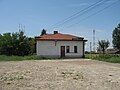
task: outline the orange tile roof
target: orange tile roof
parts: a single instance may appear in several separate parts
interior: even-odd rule
[[[54,40],[67,41],[85,41],[83,40],[84,38],[71,35],[67,34],[64,34],[58,33],[56,34],[48,34],[37,37],[36,38],[37,41],[52,40],[53,40],[56,41]]]

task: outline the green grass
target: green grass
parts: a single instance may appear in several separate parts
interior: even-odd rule
[[[23,56],[12,56],[0,55],[0,61],[18,61],[31,60],[49,60],[54,59],[52,60],[57,59],[59,58],[52,58],[40,57],[35,55]]]
[[[86,58],[96,60],[108,62],[115,63],[120,63],[120,55],[106,54],[86,54]]]
[[[31,60],[49,60],[53,59],[51,60],[60,59],[58,58],[52,58],[40,57],[35,55],[23,56],[25,57],[21,56],[12,56],[0,55],[0,61],[18,61]],[[114,63],[120,63],[120,55],[104,54],[86,54],[86,58],[89,59],[103,61]]]

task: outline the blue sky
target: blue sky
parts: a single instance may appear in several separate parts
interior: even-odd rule
[[[32,36],[32,37],[40,35],[41,31],[43,28],[47,29],[48,34],[49,33],[51,33],[55,30],[57,30],[62,33],[66,33],[84,37],[88,40],[86,47],[87,50],[89,50],[89,44],[92,40],[92,30],[95,29],[96,31],[96,44],[98,40],[104,39],[108,40],[107,39],[111,42],[112,40],[111,36],[113,29],[118,25],[116,24],[120,23],[120,1],[115,4],[114,5],[98,14],[91,17],[85,20],[82,21],[80,20],[88,16],[112,3],[118,0],[109,0],[109,2],[105,3],[105,4],[95,8],[96,9],[91,10],[87,13],[83,15],[82,15],[75,19],[70,21],[69,22],[62,25],[56,25],[51,27],[51,25],[53,25],[58,22],[65,19],[67,17],[68,17],[81,10],[98,1],[99,0],[0,0],[0,33],[11,32],[17,32],[19,24],[21,24],[25,26],[25,32],[27,35],[28,36]],[[71,26],[73,27],[68,27],[71,25],[78,22],[81,22],[78,24]]]

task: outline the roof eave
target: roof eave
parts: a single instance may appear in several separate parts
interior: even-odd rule
[[[35,39],[38,41],[82,41],[87,42],[87,40],[71,40],[59,39]]]

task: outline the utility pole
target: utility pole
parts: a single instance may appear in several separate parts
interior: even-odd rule
[[[90,58],[92,58],[92,42],[90,42]]]
[[[95,53],[95,30],[93,30],[93,50]]]
[[[90,42],[90,54],[92,50],[92,42]]]

